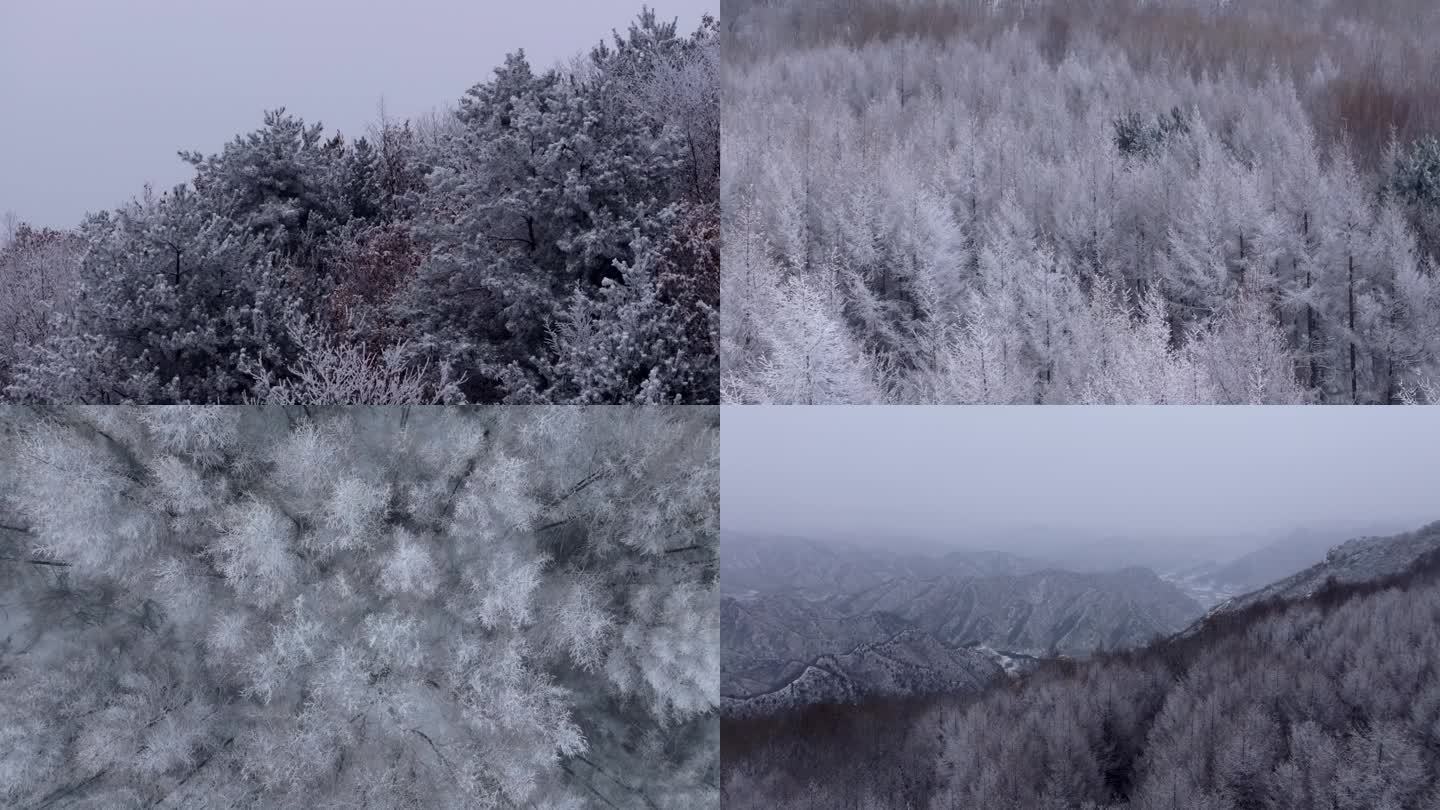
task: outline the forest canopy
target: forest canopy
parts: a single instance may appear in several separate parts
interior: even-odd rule
[[[555,808],[714,805],[718,786],[718,414],[714,408],[548,408],[112,407],[0,410],[0,640],[0,804],[8,807]]]
[[[1434,400],[1440,375],[1440,185],[1440,116],[1433,76],[1440,72],[1440,50],[1425,33],[1440,25],[1440,9],[1430,3],[1166,0],[1016,0],[1012,2],[852,0],[805,2],[741,2],[726,22],[722,361],[726,402],[1178,403],[1390,403]]]
[[[718,400],[719,125],[718,22],[709,16],[689,35],[647,9],[628,27],[564,69],[536,70],[519,50],[443,115],[415,122],[381,118],[365,136],[348,138],[282,109],[267,112],[259,129],[238,136],[214,153],[180,152],[195,172],[191,181],[166,192],[148,189],[114,210],[91,215],[73,233],[51,234],[13,227],[0,252],[0,394],[12,401],[74,403],[311,403],[402,404],[445,402],[572,403],[712,403]]]

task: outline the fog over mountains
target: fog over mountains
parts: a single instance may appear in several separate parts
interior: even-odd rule
[[[993,409],[729,408],[723,433],[722,690],[725,712],[749,715],[791,705],[978,689],[1043,660],[1091,658],[1102,652],[1133,650],[1182,632],[1214,610],[1324,562],[1331,549],[1358,537],[1395,535],[1435,519],[1433,482],[1440,438],[1427,409],[1396,411],[1379,420],[1364,412],[1320,409],[1284,412],[1240,409]],[[1393,570],[1374,560],[1355,570]]]
[[[1440,687],[1435,666],[1440,640],[1440,521],[1396,535],[1359,537],[1335,545],[1316,564],[1221,603],[1182,630],[1117,653],[1010,660],[986,645],[954,649],[924,630],[901,630],[883,641],[862,643],[846,653],[816,655],[777,690],[724,701],[722,792],[728,807],[972,807],[1217,808],[1430,808],[1440,803]],[[815,643],[822,625],[836,631],[826,642],[850,641],[856,634],[891,632],[904,617],[881,611],[864,614],[866,620],[824,623],[813,616],[824,608],[856,604],[850,597],[817,600],[756,592],[746,597],[724,596],[722,689],[731,690],[765,674],[755,657],[788,629]],[[1134,588],[1147,580],[1140,569],[1108,574],[1060,574],[1055,582],[1106,576],[1132,600],[1133,615],[1160,617],[1166,602],[1142,599],[1175,587],[1150,574],[1161,588]],[[1310,532],[1295,534],[1213,571],[1254,572],[1319,539]],[[909,581],[898,578],[871,591],[902,592]],[[1051,576],[1045,571],[1010,576],[1018,582]],[[1098,623],[1110,615],[1089,609],[1079,614]],[[788,624],[803,615],[811,624]]]
[[[939,551],[918,549],[908,543],[899,548],[886,547],[882,542],[869,545],[790,536],[782,536],[725,530],[726,552],[722,560],[722,588],[727,594],[740,595],[750,592],[793,591],[823,596],[839,593],[856,593],[897,578],[945,576],[979,576],[1030,573],[1046,567],[1042,561],[1006,552],[979,550]]]
[[[1367,522],[1338,522],[1330,525],[1297,528],[1252,551],[1228,561],[1208,561],[1178,569],[1166,568],[1161,571],[1162,578],[1174,583],[1192,597],[1208,607],[1260,588],[1323,560],[1333,547],[1353,538],[1399,534],[1414,525],[1413,521],[1371,521]]]
[[[1200,626],[1207,615],[1238,611],[1268,599],[1308,597],[1330,580],[1355,582],[1398,573],[1426,551],[1440,546],[1440,530],[1435,527],[1391,537],[1355,537],[1356,527],[1386,527],[1384,520],[1301,528],[1280,534],[1242,555],[1196,563],[1184,544],[1157,544],[1153,556],[1160,571],[1141,565],[1095,570],[1069,561],[1083,558],[1082,547],[1060,561],[996,550],[918,551],[912,543],[894,551],[851,543],[726,531],[722,541],[722,689],[725,711],[732,716],[760,714],[804,705],[982,689],[1048,658],[1084,658],[1102,652],[1135,649]]]
[[[749,714],[809,703],[847,702],[873,695],[895,696],[980,688],[1042,656],[1083,656],[1095,651],[1130,648],[1180,630],[1204,613],[1202,605],[1149,569],[1136,566],[1101,573],[1066,570],[1039,560],[999,551],[954,551],[936,556],[834,545],[803,539],[726,533],[722,539],[722,691],[729,714]]]
[[[736,810],[951,810],[955,808],[1127,810],[1429,810],[1440,805],[1440,531],[1434,482],[1440,479],[1440,437],[1434,410],[1205,408],[958,409],[818,408],[728,408],[722,434],[721,643],[722,804]]]
[[[1412,531],[1383,537],[1369,536],[1355,538],[1329,549],[1323,560],[1302,570],[1221,604],[1213,614],[1232,614],[1268,601],[1285,600],[1291,601],[1310,597],[1328,587],[1374,581],[1399,575],[1414,565],[1416,561],[1440,550],[1440,521]]]

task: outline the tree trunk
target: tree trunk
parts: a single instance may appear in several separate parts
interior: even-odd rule
[[[1350,386],[1352,397],[1352,404],[1358,404],[1357,393],[1356,344],[1354,332],[1355,326],[1354,254],[1348,258],[1348,307],[1349,355]]]

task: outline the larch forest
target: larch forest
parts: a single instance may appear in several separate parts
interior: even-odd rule
[[[724,401],[739,403],[1389,403],[1434,401],[1440,376],[1440,52],[1431,33],[1440,26],[1440,7],[1431,2],[1144,0],[737,0],[726,7],[722,113],[724,132],[721,356]]]

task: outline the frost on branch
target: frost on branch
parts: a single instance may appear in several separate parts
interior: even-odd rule
[[[383,562],[380,580],[382,586],[386,591],[397,594],[408,593],[423,597],[433,593],[439,577],[429,552],[419,540],[404,529],[396,529],[393,548]]]
[[[719,630],[716,594],[704,589],[680,586],[662,590],[652,587],[641,588],[633,605],[634,615],[623,631],[607,662],[606,675],[625,693],[639,695],[657,716],[682,718],[691,714],[712,711],[716,708],[719,688]]]
[[[1440,25],[1440,5],[1427,0],[1327,3],[1323,15],[1303,0],[738,0],[725,11],[725,57],[720,64],[722,303],[718,343],[724,401],[742,403],[1014,403],[1385,404],[1426,399],[1425,382],[1440,377],[1440,149],[1437,83],[1437,51],[1428,32]],[[596,355],[605,333],[589,329],[576,342]],[[1387,42],[1380,60],[1369,41]]]
[[[355,807],[571,807],[715,805],[716,794],[718,418],[715,408],[575,409],[182,408],[0,409],[0,449],[13,463],[0,472],[0,580],[18,596],[10,643],[0,651],[0,805]]]

